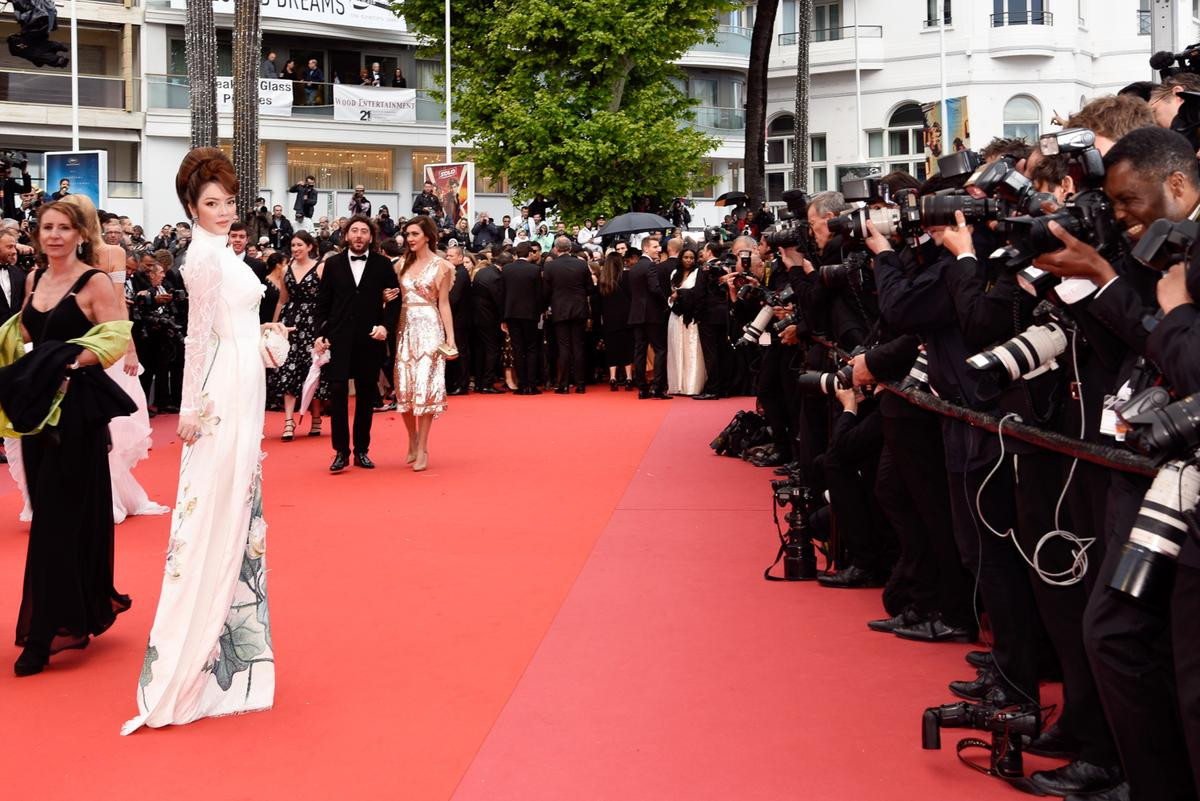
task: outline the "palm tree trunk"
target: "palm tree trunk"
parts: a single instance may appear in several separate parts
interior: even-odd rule
[[[765,156],[767,78],[770,54],[773,42],[773,29],[778,7],[778,0],[759,0],[753,29],[746,84],[744,170],[745,176],[745,192],[749,197],[748,208],[757,210],[765,199]]]
[[[253,212],[255,200],[258,194],[259,162],[259,66],[261,52],[260,0],[235,0],[233,56],[233,162],[239,185],[237,204],[239,217],[245,221]]]
[[[189,2],[187,6],[187,20],[185,40],[186,57],[189,79],[189,92],[191,123],[191,147],[214,147],[218,144],[216,104],[216,33],[212,2]]]
[[[798,22],[797,26],[798,50],[795,110],[794,150],[792,187],[807,190],[809,158],[809,92],[810,88],[809,73],[809,50],[812,20],[812,0],[800,0],[798,4]]]

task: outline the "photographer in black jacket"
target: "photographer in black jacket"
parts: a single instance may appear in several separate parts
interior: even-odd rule
[[[728,392],[726,384],[727,377],[732,369],[729,336],[730,305],[728,292],[723,280],[728,273],[721,261],[727,250],[722,242],[706,241],[699,253],[700,271],[696,285],[701,288],[702,300],[697,316],[700,343],[706,370],[706,381],[701,393],[692,398],[696,400],[715,400]]]

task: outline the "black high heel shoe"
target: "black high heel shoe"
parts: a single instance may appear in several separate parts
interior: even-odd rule
[[[626,391],[633,391],[635,388],[633,381],[627,378],[624,383],[624,387]]]
[[[48,663],[49,656],[28,646],[22,652],[14,664],[14,672],[17,677],[31,676],[42,672]]]
[[[619,391],[618,383],[617,379],[613,378],[615,379],[610,379],[610,391],[615,392]]]

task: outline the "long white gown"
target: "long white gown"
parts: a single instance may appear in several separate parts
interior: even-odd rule
[[[196,226],[183,275],[189,295],[189,323],[186,337],[182,411],[195,410],[200,414],[202,435],[182,452],[178,490],[161,593],[136,690],[139,715],[122,726],[122,735],[141,728],[190,723],[198,718],[268,709],[273,703],[275,676],[266,583],[265,546],[266,524],[262,516],[261,451],[265,398],[265,373],[259,351],[260,334],[258,309],[264,289],[250,269],[232,253],[225,236],[216,236]]]
[[[697,323],[685,324],[682,317],[676,313],[671,313],[668,324],[668,339],[667,360],[668,394],[689,395],[701,394],[706,380],[706,374]],[[679,290],[694,289],[700,269],[693,269],[680,285]]]

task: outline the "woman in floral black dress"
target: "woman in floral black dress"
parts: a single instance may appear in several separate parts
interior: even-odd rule
[[[285,420],[282,440],[289,441],[293,438],[295,427],[294,413],[312,362],[311,347],[317,336],[315,317],[320,281],[323,268],[317,261],[317,243],[307,231],[297,231],[291,239],[292,260],[284,272],[283,304],[277,321],[289,326],[289,354],[284,364],[269,376],[270,393],[273,398],[282,397]],[[309,436],[318,436],[321,432],[320,401],[327,397],[327,388],[322,381],[312,402],[312,420]]]

